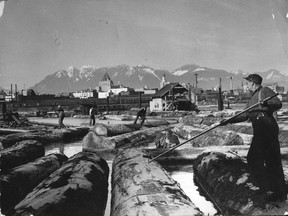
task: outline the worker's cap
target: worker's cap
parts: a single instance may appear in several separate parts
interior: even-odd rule
[[[62,105],[58,105],[58,108],[62,107],[60,106]]]
[[[256,84],[261,84],[262,82],[262,77],[260,75],[256,74],[250,74],[249,76],[244,78],[245,79],[250,82],[252,82]]]

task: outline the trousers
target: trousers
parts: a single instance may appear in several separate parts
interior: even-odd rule
[[[269,190],[275,193],[280,194],[287,194],[284,174],[281,159],[280,146],[278,138],[279,130],[278,124],[273,116],[265,113],[258,117],[252,123],[253,131],[253,135],[252,142],[250,148],[248,152],[247,159],[248,165],[259,184],[261,189],[265,191]]]

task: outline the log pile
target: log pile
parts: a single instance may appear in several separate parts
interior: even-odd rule
[[[205,189],[216,204],[221,209],[223,214],[232,215],[275,215],[282,215],[288,210],[288,206],[286,202],[278,203],[274,206],[265,201],[268,195],[265,193],[261,192],[257,183],[248,170],[247,163],[235,155],[223,152],[207,152],[198,156],[193,165],[194,175],[198,183]]]
[[[107,200],[108,188],[108,182],[109,168],[107,163],[94,152],[84,151],[73,156],[64,164],[36,187],[19,203],[15,206],[13,215],[62,215],[87,216],[104,215]]]
[[[0,176],[1,186],[1,195],[3,198],[1,202],[1,212],[8,215],[9,209],[13,207],[18,203],[35,187],[57,169],[68,159],[65,155],[59,154],[49,154],[51,155],[44,156],[35,160],[35,161],[25,164],[21,165],[10,170],[7,173]]]
[[[121,215],[132,216],[137,215],[141,216],[148,215],[162,216],[166,215],[173,216],[183,216],[204,215],[190,200],[180,187],[158,163],[154,162],[148,163],[149,157],[146,153],[133,149],[129,150],[120,150],[113,163],[112,180],[111,216],[117,216]]]
[[[24,140],[12,146],[1,151],[1,156],[0,160],[1,172],[5,172],[10,169],[15,167],[32,161],[40,157],[44,156],[45,152],[44,146],[39,142],[35,140]]]

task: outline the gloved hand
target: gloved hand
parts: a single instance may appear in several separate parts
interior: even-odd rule
[[[268,107],[269,106],[267,101],[260,101],[260,105],[264,107]]]
[[[228,124],[230,122],[226,120],[228,119],[222,119],[220,122],[220,126],[224,126]]]

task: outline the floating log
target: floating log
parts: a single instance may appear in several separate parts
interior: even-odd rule
[[[142,126],[141,125],[133,124],[108,124],[96,124],[93,129],[94,132],[99,136],[106,136],[106,137],[111,136],[122,135],[120,134],[128,133],[139,130]]]
[[[1,195],[3,198],[1,204],[1,210],[5,215],[9,215],[9,209],[14,207],[18,203],[35,187],[57,169],[68,159],[65,155],[56,153],[57,154],[52,154],[39,158],[32,162],[25,164],[19,166],[12,169],[6,174],[0,175],[1,187]]]
[[[228,130],[230,130],[234,131],[238,133],[249,134],[249,135],[253,135],[253,129],[251,124],[248,124],[250,125],[239,123],[241,124],[229,124],[223,127],[224,128]],[[279,125],[280,128],[279,133],[279,137],[278,135],[279,141],[281,146],[288,146],[288,130],[282,129]]]
[[[193,165],[194,175],[197,181],[205,190],[209,195],[217,206],[221,209],[222,213],[228,215],[279,215],[283,215],[288,209],[288,202],[277,203],[275,206],[264,202],[268,195],[260,192],[259,186],[248,170],[248,165],[243,159],[230,153],[220,152],[207,152],[198,156]]]
[[[115,145],[106,141],[106,142],[104,141],[106,137],[100,136],[95,133],[95,131],[90,131],[83,139],[82,144],[82,148],[85,149],[95,150],[98,149],[115,149]]]
[[[89,132],[89,128],[87,127],[80,127],[76,128],[58,129],[51,131],[39,131],[27,133],[22,133],[12,134],[0,137],[0,141],[2,142],[4,149],[13,145],[17,142],[24,140],[37,140],[42,143],[44,144],[53,142],[58,141],[67,141],[78,138],[83,137]]]
[[[122,148],[141,147],[146,146],[151,142],[153,142],[158,133],[164,130],[174,127],[175,126],[170,125],[164,126],[149,128],[120,135],[111,137],[104,137],[106,138],[97,137],[96,139],[94,135],[90,135],[90,140],[96,140],[94,141],[84,142],[83,147],[83,149],[87,149],[108,148],[113,149],[118,148]]]
[[[39,142],[35,140],[24,140],[26,141],[22,141],[11,147],[3,150],[0,152],[1,156],[0,160],[0,164],[2,172],[4,172],[10,169],[15,167],[32,161],[36,159],[45,155],[45,150],[43,145]]]
[[[6,135],[10,134],[19,133],[31,132],[31,130],[20,129],[10,128],[0,128],[0,134],[2,135]]]
[[[162,164],[181,163],[190,163],[194,161],[198,156],[204,152],[211,151],[224,151],[229,152],[227,151],[237,152],[237,154],[242,156],[246,156],[250,146],[246,145],[234,146],[217,146],[199,147],[195,148],[188,144],[184,144],[184,145],[171,151],[156,159],[156,161]],[[167,151],[167,149],[146,149],[146,150],[149,154],[153,158],[159,155],[165,151]],[[283,152],[283,156],[284,155],[288,152],[286,151],[287,152]]]
[[[163,119],[155,118],[146,118],[146,119],[143,124],[143,126],[150,127],[157,127],[165,125],[170,125],[170,124],[167,120]],[[175,124],[177,121],[178,120],[175,120]],[[140,122],[140,120],[137,121]]]
[[[203,213],[193,204],[189,198],[183,191],[175,180],[156,162],[148,163],[149,155],[138,150],[133,149],[120,150],[113,163],[112,180],[111,216],[117,216],[121,215],[132,216],[136,215],[140,216],[149,215],[162,216],[166,215],[173,216],[184,216],[203,215]]]
[[[81,152],[73,156],[64,164],[36,187],[19,203],[15,207],[15,215],[40,215],[83,216],[83,215],[87,216],[104,215],[108,193],[108,182],[109,168],[107,162],[100,157],[94,152],[84,151],[86,152]]]
[[[179,119],[179,123],[182,123],[188,125],[201,124],[203,121],[203,117],[196,115],[186,115],[188,116],[184,116]]]
[[[219,127],[204,134],[195,139],[190,142],[194,147],[199,147],[217,145],[221,146],[226,145],[244,145],[243,139],[236,132],[232,131],[228,131],[224,129]],[[179,124],[172,130],[181,137],[185,139],[190,139],[204,131],[204,129],[200,127],[186,125],[182,124]]]

